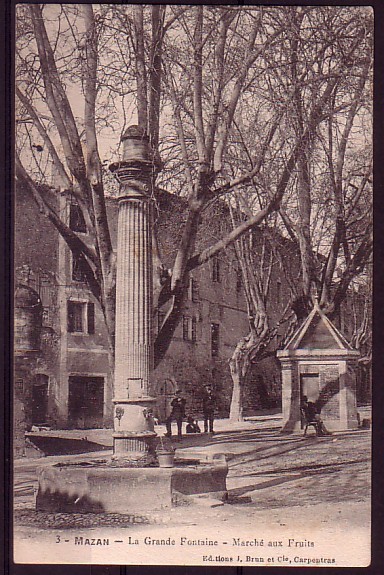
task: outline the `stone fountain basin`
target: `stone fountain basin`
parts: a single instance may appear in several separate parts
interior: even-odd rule
[[[226,478],[229,468],[224,454],[212,454],[207,458],[205,454],[200,459],[193,453],[193,459],[176,458],[174,468],[163,468],[151,466],[145,467],[116,467],[108,460],[98,460],[76,463],[42,465],[37,469],[38,489],[36,496],[36,509],[44,512],[95,513],[145,514],[169,509],[174,505],[192,502],[202,496],[222,501],[227,498]]]

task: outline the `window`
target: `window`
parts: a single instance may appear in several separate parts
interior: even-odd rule
[[[69,333],[82,333],[95,334],[95,315],[94,304],[90,302],[78,302],[69,300],[67,303],[67,308],[68,330]]]
[[[214,357],[218,357],[219,353],[219,328],[220,328],[219,324],[213,323],[211,325],[211,356]]]
[[[212,260],[212,281],[215,282],[219,282],[221,281],[220,276],[220,261],[218,257],[216,256],[214,256]]]
[[[85,282],[86,280],[85,265],[84,261],[83,256],[74,256],[72,253],[72,280],[80,282]]]
[[[68,313],[68,332],[72,333],[76,332],[81,333],[84,331],[84,308],[85,304],[77,302],[68,301],[67,305]]]
[[[15,379],[15,389],[16,393],[23,394],[24,392],[24,380],[22,379]]]
[[[34,378],[32,389],[32,424],[36,425],[46,423],[47,419],[48,401],[48,393],[49,377],[44,374],[36,374]]]
[[[199,289],[197,280],[191,277],[190,279],[189,286],[189,299],[193,302],[198,302],[199,300]]]
[[[71,203],[70,205],[69,226],[72,231],[83,233],[87,233],[86,223],[81,209],[79,205],[75,203]]]
[[[186,341],[196,342],[196,319],[195,317],[183,316],[183,339]]]

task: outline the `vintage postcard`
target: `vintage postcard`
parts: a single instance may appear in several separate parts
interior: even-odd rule
[[[368,6],[282,5],[31,4],[16,5],[15,82],[16,107],[14,281],[14,449],[13,534],[15,563],[264,567],[367,567],[371,561],[372,198],[373,194],[372,108],[374,10]]]

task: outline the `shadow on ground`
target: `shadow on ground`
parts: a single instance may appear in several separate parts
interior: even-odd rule
[[[110,447],[105,445],[94,442],[84,438],[79,439],[75,438],[67,438],[51,436],[35,435],[26,435],[30,443],[31,443],[41,452],[46,456],[57,455],[62,455],[79,454],[106,450],[110,450]]]

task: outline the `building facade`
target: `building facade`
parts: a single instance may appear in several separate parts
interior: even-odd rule
[[[65,242],[50,222],[39,211],[33,200],[23,188],[17,187],[15,230],[15,284],[33,290],[41,300],[41,335],[39,349],[26,356],[23,350],[15,350],[16,427],[46,424],[54,428],[95,428],[112,426],[112,378],[107,343],[107,334],[101,309],[84,281],[80,262],[75,261]],[[248,333],[248,317],[241,277],[234,252],[230,249],[192,272],[183,316],[164,359],[152,375],[150,393],[157,398],[155,414],[162,422],[169,413],[171,399],[176,389],[181,389],[187,399],[187,414],[201,415],[203,385],[210,382],[216,390],[218,400],[217,411],[222,416],[228,415],[232,389],[228,362],[239,339]],[[163,263],[171,268],[186,216],[186,204],[179,198],[162,191],[157,198],[155,222]],[[257,365],[251,371],[245,391],[245,414],[252,414],[256,409],[279,407],[281,399],[280,365],[273,356]],[[207,212],[202,223],[196,251],[213,244],[228,230],[229,219],[224,206],[217,204]],[[75,232],[87,241],[86,227],[82,214],[73,198],[66,192],[59,193],[46,189],[50,203]],[[271,269],[268,311],[272,324],[280,316],[288,301],[289,291],[277,262],[271,261]],[[111,197],[106,204],[112,241],[116,246],[117,232],[117,201]],[[159,329],[167,311],[166,304],[153,319],[154,336]]]

